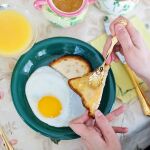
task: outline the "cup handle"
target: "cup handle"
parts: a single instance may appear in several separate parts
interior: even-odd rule
[[[41,9],[43,5],[47,4],[47,0],[36,0],[34,3],[34,7],[39,10]]]
[[[96,0],[87,0],[89,4],[92,4],[96,3]]]

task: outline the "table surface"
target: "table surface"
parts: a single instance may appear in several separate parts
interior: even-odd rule
[[[33,150],[84,150],[85,148],[80,139],[73,140],[67,141],[62,141],[57,145],[52,142],[49,138],[45,137],[34,131],[25,124],[19,116],[16,111],[13,105],[10,93],[10,84],[11,74],[14,66],[18,58],[6,58],[0,57],[0,123],[6,132],[10,140],[14,145],[15,150],[28,150],[26,149]],[[43,18],[42,14],[33,8],[33,0],[13,0],[14,5],[18,3],[32,10],[35,14],[35,20],[38,21],[39,26],[39,30],[38,41],[49,37],[60,36],[69,36],[77,38],[88,42],[93,39],[100,35],[104,31],[103,26],[103,18],[105,14],[98,8],[95,6],[93,6],[89,9],[88,14],[83,23],[77,25],[77,26],[66,29],[57,28],[51,25],[47,20]],[[123,149],[130,149],[130,150],[134,149],[143,148],[149,145],[150,133],[150,119],[144,116],[138,101],[138,99],[127,104],[127,109],[124,114],[119,117],[113,124],[116,124],[120,126],[128,126],[129,130],[128,134],[124,134],[120,135],[120,139],[123,147]],[[140,17],[143,21],[149,30],[150,24],[150,0],[142,0],[139,6],[135,10],[131,15],[136,15]],[[122,104],[117,99],[114,108],[115,108]],[[0,150],[5,150],[2,144],[0,141]],[[5,0],[1,0],[0,2],[8,2]],[[12,0],[8,0],[9,3]]]

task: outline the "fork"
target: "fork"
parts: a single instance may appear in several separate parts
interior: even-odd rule
[[[102,65],[98,67],[95,71],[94,70],[89,78],[89,84],[93,87],[98,87],[101,83],[101,78],[100,78],[102,75],[103,74],[106,63],[106,62],[108,58],[111,54],[115,45],[117,44],[118,40],[116,36],[114,36],[111,40],[111,45],[107,52],[106,56]]]

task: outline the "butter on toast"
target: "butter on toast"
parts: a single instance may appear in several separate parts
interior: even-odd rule
[[[107,64],[104,68],[103,74],[102,75],[101,84],[97,87],[93,88],[89,83],[89,77],[90,77],[92,73],[89,73],[89,74],[82,77],[78,77],[73,79],[70,79],[68,82],[71,88],[81,97],[83,105],[89,110],[89,115],[93,117],[95,116],[95,112],[98,108],[100,104],[106,80],[110,66],[108,65]]]

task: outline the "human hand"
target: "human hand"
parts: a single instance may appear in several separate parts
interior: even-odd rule
[[[127,21],[128,23],[126,27],[118,22],[121,20],[126,18],[120,17],[119,17],[111,24],[110,28],[112,35],[113,36],[117,36],[118,39],[121,46],[118,45],[115,49],[116,50],[120,49],[123,54],[125,57],[126,61],[128,64],[136,73],[138,75],[142,78],[147,82],[150,83],[150,71],[149,67],[150,59],[150,52],[146,46],[142,37],[140,34],[135,28],[129,21]],[[110,43],[111,38],[108,38],[110,39],[106,42],[105,49],[109,46],[111,42]],[[104,50],[104,56],[106,52]],[[113,58],[115,59],[115,55]]]
[[[109,124],[109,122],[113,120],[118,116],[124,112],[125,108],[125,107],[122,106],[112,112],[105,117],[99,110],[96,111],[95,116],[95,120],[89,118],[88,113],[86,113],[82,116],[70,122],[70,126],[76,134],[78,134],[82,139],[86,145],[88,149],[89,150],[121,150],[121,147],[119,141],[115,132],[120,133],[125,133],[129,130],[127,128],[121,127],[111,127]]]

